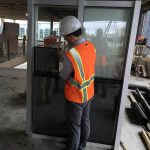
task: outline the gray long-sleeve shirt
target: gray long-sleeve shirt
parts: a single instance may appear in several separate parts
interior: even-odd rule
[[[70,76],[73,71],[73,66],[69,58],[64,54],[62,57],[63,57],[63,69],[60,71],[59,75],[62,79],[67,80],[68,80]],[[85,42],[85,38],[84,38],[77,40],[73,45],[73,47],[77,45],[81,44]]]

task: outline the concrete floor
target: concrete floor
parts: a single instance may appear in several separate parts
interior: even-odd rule
[[[0,150],[60,150],[64,147],[64,143],[51,141],[50,140],[38,139],[34,138],[30,139],[27,136],[25,131],[26,129],[26,92],[27,88],[26,77],[26,70],[22,69],[21,69],[0,68]],[[121,139],[124,143],[126,146],[127,150],[146,150],[145,146],[142,141],[140,136],[139,133],[142,129],[137,123],[133,115],[130,110],[130,104],[128,100],[127,100],[126,104],[126,108],[123,125],[121,137]],[[99,149],[95,149],[90,146],[88,146],[87,150],[97,150]],[[149,85],[150,87],[150,80],[146,80],[145,84]],[[134,80],[132,81],[137,83],[137,79],[131,79]],[[122,147],[120,147],[120,150],[122,150]],[[26,64],[24,67],[26,68]],[[144,83],[145,79],[144,81],[141,83]],[[19,68],[21,67],[16,67]]]

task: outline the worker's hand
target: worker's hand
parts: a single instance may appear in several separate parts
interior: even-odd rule
[[[57,53],[59,57],[61,57],[65,54],[65,50],[61,48],[57,48]]]
[[[57,50],[57,54],[60,58],[62,56],[64,52],[62,48],[61,47],[62,42],[60,41],[59,41],[56,46]]]

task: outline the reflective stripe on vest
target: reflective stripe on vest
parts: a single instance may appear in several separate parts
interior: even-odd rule
[[[76,50],[77,49],[73,48],[70,50],[70,52],[74,59],[77,65],[80,75],[80,76],[82,80],[83,83],[85,79],[84,72],[82,62],[82,61],[79,54]]]
[[[90,84],[94,79],[94,74],[90,79],[86,81],[81,84],[80,84],[71,77],[69,78],[69,82],[73,85],[80,89],[81,90],[85,88],[90,85]]]
[[[69,81],[72,85],[76,87],[82,91],[83,97],[82,102],[83,102],[88,99],[87,94],[87,88],[94,79],[94,75],[92,75],[90,79],[86,81],[85,82],[85,78],[84,71],[82,61],[80,55],[76,49],[74,48],[73,48],[69,51],[70,53],[74,59],[78,68],[80,76],[82,80],[82,84],[81,84],[76,81],[71,77],[70,77]]]

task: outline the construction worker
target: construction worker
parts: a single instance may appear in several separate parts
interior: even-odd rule
[[[90,121],[89,117],[91,100],[93,99],[94,95],[94,82],[95,68],[96,50],[94,46],[91,42],[86,40],[82,35],[82,27],[80,22],[76,17],[72,16],[67,16],[60,21],[60,32],[61,34],[68,43],[70,48],[67,52],[61,49],[58,53],[63,61],[63,68],[60,73],[60,77],[65,80],[66,80],[65,89],[66,106],[65,110],[66,116],[66,122],[68,129],[68,135],[66,147],[66,150],[85,150],[86,144],[88,140],[90,132]]]
[[[97,50],[96,61],[96,68],[95,72],[96,76],[104,78],[106,75],[107,77],[107,71],[108,73],[107,67],[107,63],[106,52],[108,48],[107,49],[107,45],[105,37],[102,35],[104,35],[103,33],[103,29],[99,28],[96,31],[96,35],[94,39],[93,38],[93,42]],[[106,85],[103,81],[101,84],[101,88],[100,86],[98,87],[96,87],[97,93],[101,95],[103,98],[106,97],[107,93],[107,90]]]

